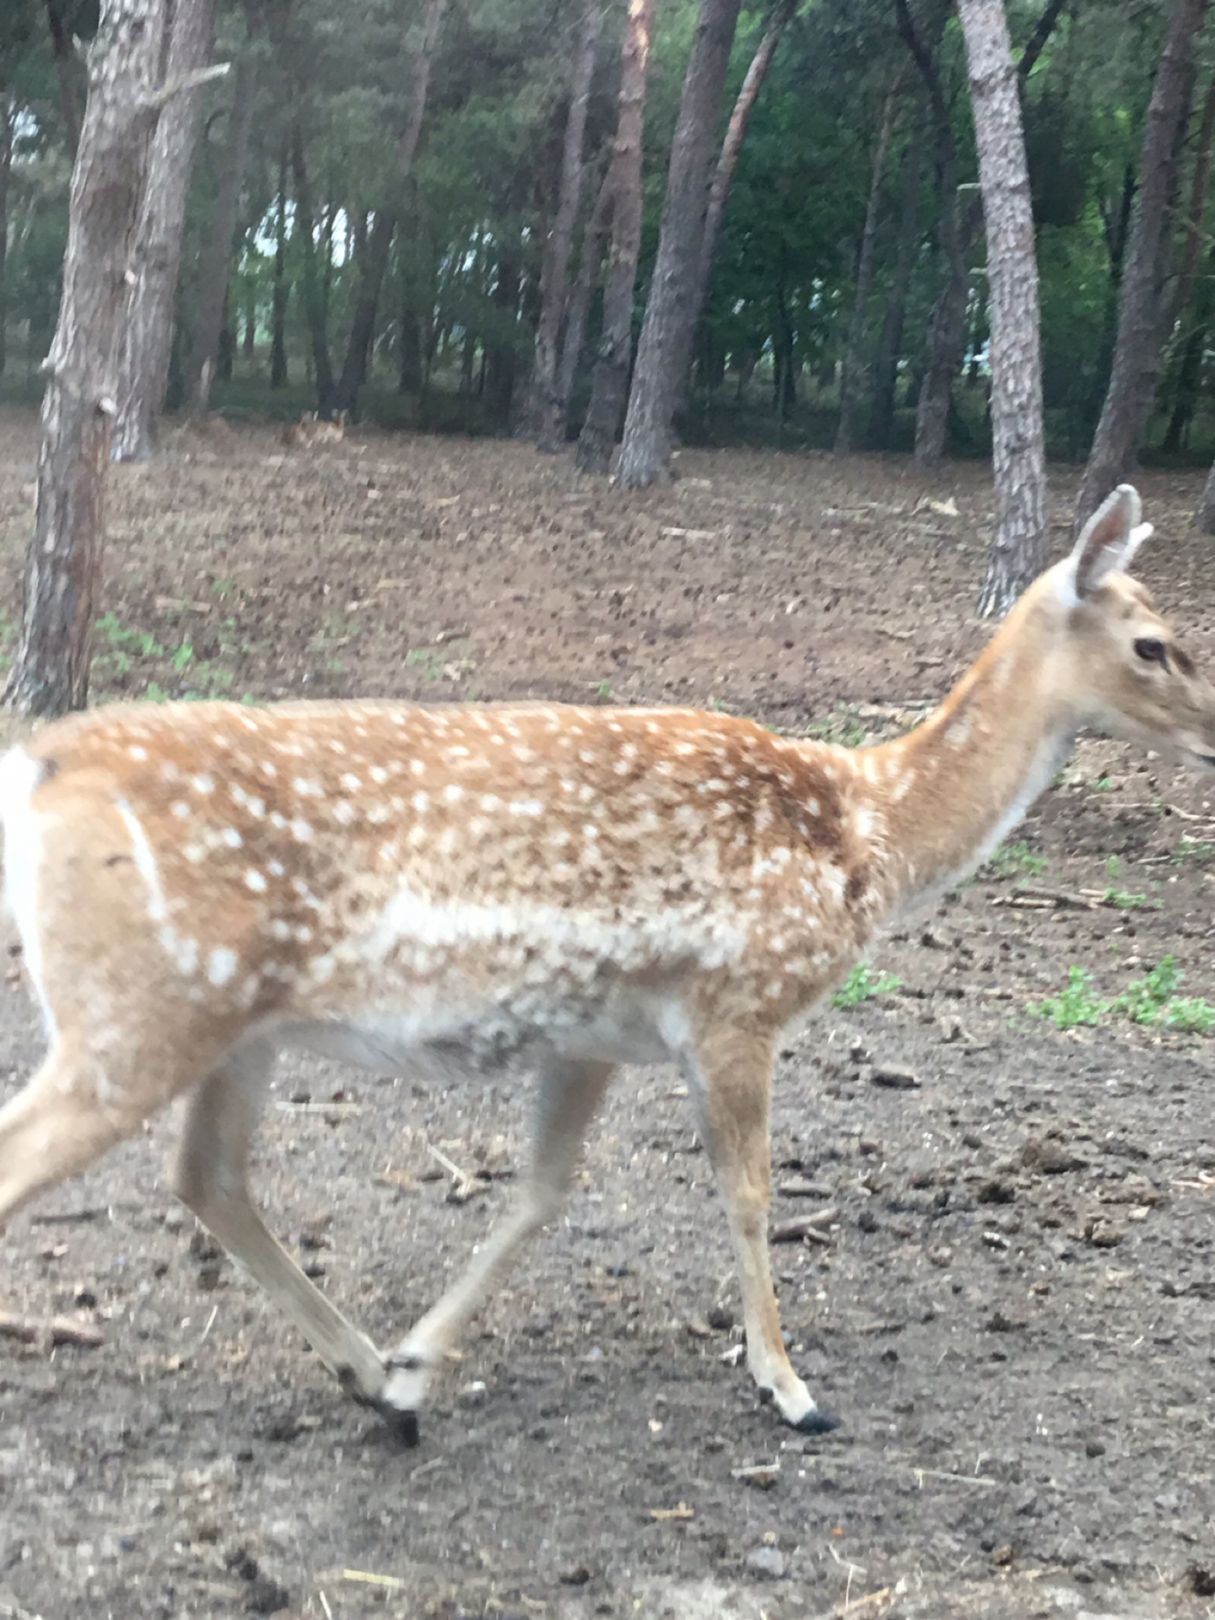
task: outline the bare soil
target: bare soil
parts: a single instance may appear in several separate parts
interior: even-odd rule
[[[775,1260],[793,1355],[846,1426],[812,1441],[780,1428],[730,1361],[740,1339],[726,1235],[676,1074],[630,1071],[617,1086],[568,1212],[471,1334],[409,1453],[342,1396],[247,1281],[195,1231],[162,1185],[170,1118],[16,1220],[3,1238],[0,1308],[34,1337],[0,1336],[0,1615],[62,1620],[235,1615],[711,1619],[1183,1616],[1215,1614],[1215,1187],[1211,1038],[1134,1025],[1123,1015],[1065,1032],[1027,1010],[1082,965],[1109,999],[1172,953],[1194,997],[1211,991],[1215,834],[1212,787],[1110,744],[1086,743],[1002,860],[874,958],[901,986],[824,1017],[782,1053],[775,1114],[776,1221],[834,1205],[827,1241],[779,1244]],[[904,725],[945,690],[988,633],[973,620],[990,498],[982,469],[949,469],[930,486],[901,462],[734,452],[687,453],[671,490],[623,496],[519,445],[378,435],[309,456],[286,455],[268,428],[178,438],[154,466],[114,469],[109,574],[97,669],[102,694],[394,694],[720,704],[785,729],[817,727],[850,740]],[[436,1296],[508,1200],[524,1142],[526,1099],[501,1088],[438,1091],[299,1060],[281,1068],[259,1143],[257,1176],[275,1227],[378,1342],[392,1342]],[[1212,547],[1189,527],[1197,477],[1145,475],[1145,505],[1160,531],[1141,568],[1199,656],[1212,664]],[[15,604],[31,510],[33,419],[0,415],[0,542]],[[40,1033],[15,961],[0,995],[0,1098],[13,1095],[40,1054]],[[433,1149],[473,1175],[461,1202]],[[1054,477],[1061,548],[1073,477]],[[66,1318],[88,1343],[50,1345],[53,1318]]]

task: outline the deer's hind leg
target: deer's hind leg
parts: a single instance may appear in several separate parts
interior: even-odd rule
[[[768,1249],[768,1214],[771,1192],[770,1153],[770,1101],[775,1042],[765,1036],[729,1028],[713,1030],[698,1041],[690,1056],[690,1065],[712,1167],[726,1211],[735,1256],[744,1316],[748,1368],[764,1399],[772,1401],[785,1422],[805,1432],[820,1433],[837,1428],[839,1419],[816,1403],[790,1363],[784,1344]]]
[[[380,1402],[386,1369],[372,1342],[359,1332],[308,1278],[268,1230],[250,1199],[247,1177],[248,1153],[274,1051],[260,1041],[245,1041],[228,1053],[189,1098],[181,1142],[172,1174],[173,1190],[230,1254],[241,1262],[354,1398],[385,1412],[408,1444],[416,1442],[416,1423],[402,1422]]]
[[[80,1172],[118,1142],[135,1133],[148,1110],[102,1072],[90,1054],[71,1039],[57,1038],[36,1074],[21,1092],[0,1109],[0,1232],[9,1217],[37,1194]]]

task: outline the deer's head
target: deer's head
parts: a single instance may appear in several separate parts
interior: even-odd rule
[[[1085,526],[1070,556],[1048,572],[1043,581],[1064,617],[1065,633],[1059,651],[1058,676],[1075,719],[1109,735],[1136,741],[1190,766],[1215,770],[1215,689],[1203,676],[1169,624],[1155,608],[1147,589],[1126,572],[1139,546],[1153,534],[1152,525],[1141,522],[1141,501],[1133,486],[1119,485]]]

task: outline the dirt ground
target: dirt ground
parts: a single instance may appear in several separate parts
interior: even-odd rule
[[[883,942],[873,961],[899,988],[827,1014],[782,1052],[775,1115],[776,1221],[832,1206],[823,1241],[781,1243],[774,1252],[793,1357],[845,1427],[810,1440],[780,1428],[735,1366],[737,1301],[724,1227],[675,1073],[630,1070],[616,1087],[566,1217],[484,1314],[425,1416],[420,1448],[405,1452],[337,1390],[245,1278],[198,1235],[163,1187],[171,1119],[17,1219],[2,1239],[0,1369],[0,1617],[367,1616],[683,1620],[1008,1620],[1215,1615],[1215,1191],[1211,1038],[1140,1026],[1112,1011],[1095,1026],[1063,1031],[1027,1010],[1081,965],[1109,999],[1172,953],[1193,997],[1212,989],[1215,788],[1110,744],[1086,743],[1005,854],[915,930]],[[155,465],[114,470],[109,570],[96,669],[105,694],[402,694],[427,701],[500,697],[709,704],[852,741],[908,723],[945,689],[985,637],[973,616],[990,501],[982,468],[950,469],[929,485],[900,461],[689,452],[670,491],[623,496],[517,444],[377,436],[300,459],[256,427],[176,441]],[[438,1091],[301,1060],[281,1068],[260,1140],[257,1174],[275,1228],[378,1342],[392,1342],[435,1297],[509,1198],[523,1143],[525,1099],[502,1088]],[[1144,475],[1146,513],[1159,527],[1141,571],[1209,667],[1214,666],[1211,547],[1188,527],[1198,479]],[[0,526],[12,637],[30,507],[34,421],[0,415]],[[39,1054],[40,1032],[15,963],[0,991],[0,1099],[13,1095]],[[1073,477],[1054,475],[1061,548]],[[457,1190],[432,1150],[471,1174]]]

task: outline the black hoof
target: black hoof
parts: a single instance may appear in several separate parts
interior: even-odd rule
[[[825,1434],[837,1430],[841,1425],[841,1419],[828,1409],[823,1407],[816,1407],[807,1412],[794,1426],[798,1431],[809,1434]]]
[[[376,1402],[374,1406],[399,1444],[404,1448],[415,1448],[420,1440],[418,1417],[415,1411],[398,1409],[385,1402]]]

